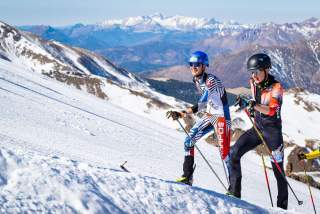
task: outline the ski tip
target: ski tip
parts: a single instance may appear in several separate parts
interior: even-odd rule
[[[127,169],[122,165],[120,165],[120,168],[124,171],[129,173],[130,171]]]
[[[124,166],[127,162],[126,160],[124,163],[120,165],[120,167],[122,170],[126,172],[131,172]]]

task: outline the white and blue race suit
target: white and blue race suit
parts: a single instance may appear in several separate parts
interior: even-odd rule
[[[224,160],[227,155],[228,155],[230,147],[230,139],[231,121],[229,107],[227,99],[227,95],[224,87],[221,81],[215,75],[208,73],[204,72],[200,79],[194,78],[195,84],[202,94],[197,104],[195,104],[192,108],[193,113],[199,112],[203,112],[204,116],[190,129],[188,138],[187,136],[184,143],[185,152],[185,156],[194,156],[194,144],[202,137],[211,131],[215,131],[218,137],[219,142],[221,145],[221,156]]]

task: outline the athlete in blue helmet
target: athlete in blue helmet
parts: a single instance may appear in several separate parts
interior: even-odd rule
[[[189,63],[194,82],[201,93],[202,94],[198,102],[194,105],[181,112],[175,111],[171,111],[167,112],[167,117],[176,120],[180,118],[186,117],[187,114],[192,114],[198,112],[203,112],[204,116],[193,126],[189,132],[189,136],[184,140],[185,157],[183,165],[183,176],[176,181],[192,185],[193,178],[194,158],[194,143],[198,141],[202,137],[211,131],[215,131],[217,135],[219,142],[221,145],[221,158],[226,161],[230,147],[230,134],[231,124],[229,108],[227,100],[227,95],[224,87],[219,79],[212,74],[206,72],[206,67],[210,66],[207,54],[201,51],[196,51],[190,56]]]

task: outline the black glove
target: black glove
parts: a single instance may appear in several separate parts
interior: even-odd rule
[[[305,154],[301,152],[302,153],[298,153],[297,155],[299,160],[303,160],[306,159],[306,155]]]
[[[182,117],[182,113],[181,113],[177,111],[168,111],[166,114],[166,116],[169,120],[170,116],[173,120],[176,120]]]
[[[249,100],[242,96],[243,95],[238,95],[236,99],[236,103],[233,105],[236,106],[238,105],[240,110],[241,109],[242,109],[248,106],[249,104]]]

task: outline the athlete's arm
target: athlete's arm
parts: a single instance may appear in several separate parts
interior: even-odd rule
[[[267,106],[268,105],[257,104],[254,106],[254,110],[258,111],[266,115],[269,115],[270,111],[270,109],[269,105]]]
[[[256,104],[254,107],[255,110],[260,112],[266,115],[272,116],[275,115],[277,108],[279,108],[280,107],[283,94],[283,90],[280,84],[281,83],[276,83],[272,88],[270,101],[269,104],[270,105]]]

